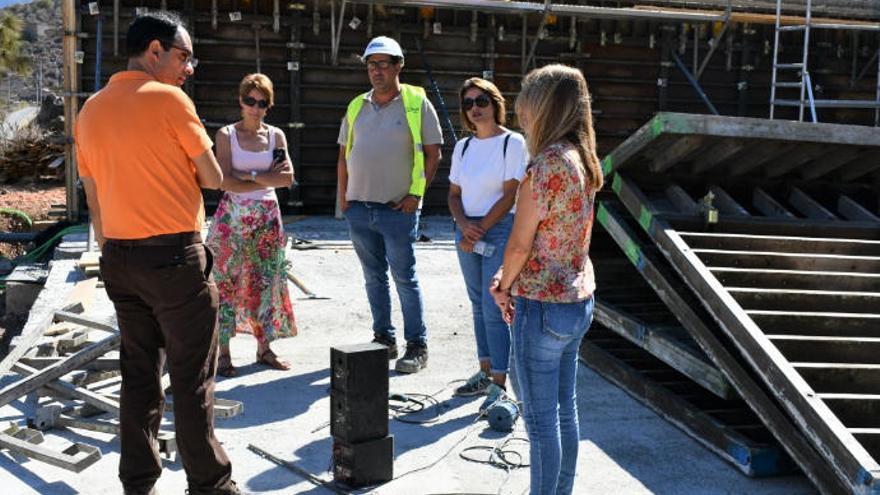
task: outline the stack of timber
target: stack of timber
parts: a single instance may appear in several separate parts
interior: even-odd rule
[[[880,294],[880,220],[878,212],[877,170],[880,166],[880,137],[873,128],[852,126],[774,121],[756,119],[660,113],[606,157],[602,167],[612,191],[597,204],[597,231],[606,232],[655,293],[802,470],[823,493],[880,494],[880,316],[877,311]],[[596,265],[601,267],[605,251],[598,251]]]
[[[64,145],[49,142],[44,135],[37,133],[32,135],[13,136],[0,144],[0,183],[12,183],[22,179],[31,179],[46,176],[59,177],[64,171],[63,163],[64,155]]]
[[[70,260],[53,261],[45,286],[36,301],[21,334],[12,340],[9,353],[0,361],[0,376],[10,372],[18,375],[10,380],[6,376],[0,389],[0,408],[18,400],[24,401],[25,419],[0,433],[0,449],[8,450],[16,456],[40,461],[69,471],[80,472],[101,459],[101,449],[78,441],[60,449],[43,446],[44,432],[67,429],[117,435],[119,431],[119,391],[121,380],[118,352],[120,337],[111,305],[97,278],[87,274],[93,270],[88,254],[81,262]],[[170,421],[164,421],[158,438],[160,451],[171,458],[177,450],[174,435],[169,429]],[[216,399],[214,415],[220,418],[232,417],[244,411],[242,402]],[[162,389],[167,389],[170,382],[167,374],[162,377]],[[52,444],[65,443],[64,435],[59,435]],[[166,412],[170,412],[171,401],[166,401]]]

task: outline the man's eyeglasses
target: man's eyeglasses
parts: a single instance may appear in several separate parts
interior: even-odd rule
[[[257,99],[250,96],[242,96],[242,101],[246,106],[252,107],[256,105],[261,109],[267,109],[269,105],[269,101],[262,99]]]
[[[171,49],[172,48],[179,50],[186,54],[186,58],[183,61],[185,64],[190,65],[194,68],[196,68],[199,62],[198,58],[193,57],[193,55],[191,51],[185,48],[174,45],[171,45]]]
[[[377,69],[381,70],[385,70],[392,66],[395,63],[391,60],[381,60],[379,61],[368,61],[366,64],[369,70],[373,70]]]
[[[487,95],[483,94],[473,98],[464,98],[462,101],[462,108],[466,111],[471,110],[475,104],[480,108],[486,108],[490,103],[490,99]]]

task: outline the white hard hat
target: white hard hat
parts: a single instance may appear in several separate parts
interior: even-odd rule
[[[367,46],[361,58],[364,62],[370,55],[379,54],[385,54],[403,59],[404,57],[401,47],[394,39],[384,36],[380,36],[371,40]]]

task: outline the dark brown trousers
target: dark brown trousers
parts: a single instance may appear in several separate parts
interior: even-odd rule
[[[213,403],[218,341],[218,292],[210,275],[213,257],[196,232],[158,236],[139,240],[107,240],[102,251],[101,270],[107,292],[115,307],[121,336],[120,361],[122,376],[120,427],[121,453],[119,476],[127,493],[148,492],[162,472],[157,437],[165,402],[160,380],[166,360],[170,374],[177,447],[192,493],[207,492],[226,486],[230,482],[231,464],[214,433]]]

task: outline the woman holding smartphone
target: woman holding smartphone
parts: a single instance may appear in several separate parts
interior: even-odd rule
[[[287,261],[285,255],[286,242],[275,188],[288,187],[293,183],[293,169],[286,148],[286,138],[281,130],[265,123],[264,118],[275,101],[272,81],[263,74],[249,74],[240,82],[239,97],[242,119],[219,130],[216,136],[216,155],[224,176],[221,188],[224,192],[214,216],[206,243],[215,254],[214,275],[219,294],[220,349],[217,373],[228,378],[237,374],[231,360],[230,340],[238,332],[252,333],[258,342],[256,361],[275,369],[290,370],[290,364],[279,359],[269,346],[277,338],[293,336],[297,331],[286,280]]]

